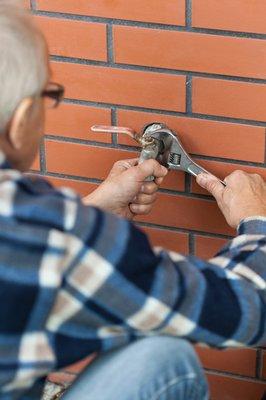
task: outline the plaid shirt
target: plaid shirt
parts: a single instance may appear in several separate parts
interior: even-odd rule
[[[152,249],[145,235],[130,222],[105,213],[97,209],[83,206],[79,197],[69,189],[56,190],[47,182],[38,178],[32,179],[10,168],[0,152],[0,343],[0,400],[39,399],[44,378],[50,371],[70,364],[94,352],[103,352],[148,335],[172,335],[218,347],[237,346],[261,346],[266,344],[265,314],[266,290],[266,218],[255,218],[246,220],[239,226],[238,235],[214,258],[206,262],[194,257],[186,257],[176,253]]]

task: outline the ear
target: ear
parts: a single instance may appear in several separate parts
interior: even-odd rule
[[[8,138],[10,143],[13,148],[17,150],[21,148],[25,139],[26,131],[31,112],[33,107],[34,99],[29,97],[23,100],[17,108],[9,125]]]

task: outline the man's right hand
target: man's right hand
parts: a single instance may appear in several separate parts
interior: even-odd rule
[[[266,217],[266,184],[261,176],[257,174],[248,174],[242,171],[237,170],[225,178],[226,187],[223,186],[218,179],[211,175],[203,173],[198,175],[197,182],[200,186],[209,191],[215,198],[230,227],[236,228],[243,219],[250,217],[262,216]]]

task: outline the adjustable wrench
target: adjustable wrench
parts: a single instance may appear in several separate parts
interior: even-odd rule
[[[132,128],[119,127],[93,126],[92,130],[96,132],[121,133],[127,134],[140,144],[142,148],[140,156],[140,163],[147,159],[153,158],[169,169],[172,170],[182,170],[196,177],[201,173],[205,173],[213,175],[195,162],[188,154],[185,150],[177,134],[162,123],[151,123],[142,129],[141,133],[136,133]],[[219,179],[222,184],[226,186],[225,182]],[[151,176],[149,180],[153,179]]]

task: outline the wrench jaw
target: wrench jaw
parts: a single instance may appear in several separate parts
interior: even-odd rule
[[[157,144],[158,150],[158,155],[157,159],[161,164],[167,168],[169,168],[169,158],[171,151],[172,146],[174,142],[175,136],[164,124],[154,123],[147,126],[143,131],[143,139],[148,141],[153,140]]]
[[[169,156],[168,162],[169,166],[169,169],[178,170],[184,171],[190,173],[195,176],[197,176],[196,172],[195,163],[192,159],[187,153],[184,149],[182,145],[177,136],[176,135],[172,143],[171,150]]]
[[[195,177],[197,177],[201,173],[205,173],[214,176],[214,175],[196,163],[188,154],[183,147],[177,135],[173,139],[170,153],[168,161],[168,167],[169,169],[185,171]],[[223,186],[226,186],[225,182],[219,179]]]

